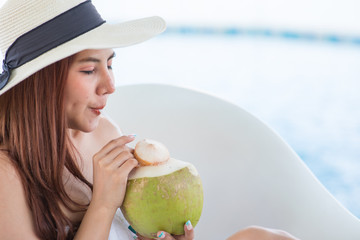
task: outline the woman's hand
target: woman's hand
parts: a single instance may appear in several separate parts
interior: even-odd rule
[[[96,204],[98,206],[105,207],[115,212],[121,205],[125,195],[128,176],[131,170],[139,164],[131,152],[134,151],[125,145],[133,141],[135,137],[132,135],[120,137],[111,141],[107,144],[98,152],[93,157],[93,191],[92,204]]]
[[[227,240],[256,240],[260,239],[265,240],[299,240],[285,231],[280,230],[265,228],[257,226],[253,226],[244,229],[227,238]]]
[[[138,162],[134,158],[132,151],[126,144],[134,140],[134,136],[123,136],[109,142],[98,152],[93,157],[93,194],[92,199],[74,239],[108,239],[112,221],[117,209],[120,207],[123,201],[126,190],[128,175],[133,168],[137,166]]]
[[[163,231],[159,231],[157,234],[157,239],[166,240],[194,240],[194,230],[192,226],[190,221],[187,221],[185,225],[184,226],[184,230],[185,234],[183,235],[172,235],[168,233]],[[139,240],[151,240],[151,239],[140,236],[142,235],[137,235]]]

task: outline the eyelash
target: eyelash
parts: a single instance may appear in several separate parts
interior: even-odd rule
[[[80,71],[83,73],[87,75],[90,75],[94,72],[92,71]]]
[[[91,71],[80,71],[83,73],[87,75],[91,75],[94,71],[95,70]],[[110,70],[112,70],[112,66],[110,66],[106,67]]]

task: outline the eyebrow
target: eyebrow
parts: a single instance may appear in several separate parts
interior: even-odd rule
[[[91,57],[86,57],[88,58],[81,59],[77,62],[94,62],[99,63],[101,60],[97,58]],[[113,54],[106,60],[108,61],[116,56],[115,52],[111,53]]]

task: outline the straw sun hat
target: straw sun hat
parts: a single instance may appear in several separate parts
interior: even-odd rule
[[[97,12],[91,1],[79,0],[8,0],[0,10],[0,46],[2,54],[5,58],[2,65],[2,71],[0,66],[0,95],[34,73],[50,64],[86,49],[98,49],[124,47],[144,41],[164,31],[165,29],[165,22],[160,17],[152,17],[125,22],[116,24],[109,24],[105,22]]]

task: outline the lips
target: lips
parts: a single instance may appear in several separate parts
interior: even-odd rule
[[[104,105],[97,107],[92,107],[90,108],[93,113],[98,116],[99,115],[101,114],[101,110],[106,106]]]

